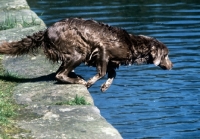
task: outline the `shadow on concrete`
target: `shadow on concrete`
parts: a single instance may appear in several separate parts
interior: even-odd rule
[[[50,81],[56,81],[55,75],[57,74],[55,73],[51,73],[51,74],[38,77],[32,78],[26,78],[13,76],[8,74],[2,75],[0,75],[0,80],[2,80],[11,82],[22,83],[31,82],[35,82]]]
[[[9,74],[1,75],[0,76],[0,80],[2,80],[12,82],[20,83],[35,82],[42,82],[55,81],[55,84],[68,84],[66,83],[61,82],[57,80],[56,81],[55,75],[56,77],[56,73],[53,73],[46,75],[38,77],[31,78],[27,78],[19,77],[11,75],[8,73]],[[70,72],[68,76],[72,78],[77,78],[77,76],[83,79],[85,79],[80,75],[78,75],[73,72]]]

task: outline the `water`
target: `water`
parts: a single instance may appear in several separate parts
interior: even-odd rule
[[[185,1],[171,0],[167,1],[161,0],[151,0],[147,1],[143,0],[136,1],[130,0],[122,1],[118,0],[112,1],[104,0],[100,1],[90,0],[85,1],[73,0],[60,0],[56,1],[52,0],[28,0],[30,6],[45,22],[48,26],[57,21],[64,18],[73,17],[93,18],[93,19],[126,29],[129,33],[142,34],[154,37],[166,44],[170,51],[170,57],[174,65],[173,71],[165,71],[153,65],[144,65],[125,67],[121,67],[117,72],[117,76],[111,88],[105,93],[101,93],[99,89],[101,84],[105,81],[105,77],[89,89],[97,107],[101,109],[101,114],[118,130],[125,139],[157,138],[170,139],[189,139],[200,138],[200,1],[195,0]],[[87,79],[95,74],[95,69],[81,65],[75,71]]]

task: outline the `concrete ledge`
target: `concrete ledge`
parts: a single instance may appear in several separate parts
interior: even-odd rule
[[[29,9],[29,7],[26,1],[27,0],[1,0],[0,3],[0,10],[16,10],[25,9]]]
[[[8,56],[4,56],[3,65],[8,72],[17,76],[16,81],[20,81],[20,84],[14,88],[13,97],[17,104],[24,106],[24,109],[20,110],[20,117],[15,121],[17,126],[26,130],[24,130],[11,138],[21,138],[54,139],[62,138],[63,139],[77,138],[86,139],[120,139],[122,138],[118,131],[101,116],[98,108],[94,104],[92,97],[86,88],[82,85],[62,84],[57,84],[54,78],[54,73],[60,64],[51,65],[45,58],[44,55],[40,54],[36,56],[31,55],[14,58]],[[29,7],[25,0],[4,0],[0,2],[0,17],[1,15],[0,23],[4,22],[7,15],[14,17],[16,17],[17,25],[11,29],[0,31],[0,43],[4,41],[14,41],[38,31],[46,28],[44,23]],[[57,102],[68,101],[74,98],[76,95],[83,96],[90,105],[75,106],[63,105],[58,105]],[[27,22],[32,22],[32,17],[36,18],[37,23],[30,27],[23,27],[23,22],[25,18]]]

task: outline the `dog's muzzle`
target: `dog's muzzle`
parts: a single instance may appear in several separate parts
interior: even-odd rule
[[[168,57],[167,55],[165,58],[161,60],[160,64],[158,66],[165,70],[171,70],[173,66],[173,64]]]

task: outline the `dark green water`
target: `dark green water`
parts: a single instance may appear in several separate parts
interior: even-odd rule
[[[48,26],[61,19],[71,17],[80,17],[90,19],[90,18],[126,29],[129,33],[146,35],[154,37],[166,44],[171,52],[169,56],[174,64],[173,70],[169,71],[162,70],[152,65],[144,65],[125,67],[120,67],[117,71],[117,77],[109,90],[105,93],[101,93],[99,89],[101,83],[106,80],[103,79],[89,89],[97,107],[101,109],[101,114],[118,130],[125,139],[157,138],[158,139],[189,139],[200,138],[200,0],[183,1],[173,0],[163,1],[165,0],[151,0],[147,1],[143,0],[119,0],[111,1],[101,0],[103,1],[89,0],[82,1],[74,0],[28,0],[30,6],[45,22]],[[95,74],[95,69],[86,67],[82,65],[76,69],[77,73],[81,74],[84,78],[88,79]]]

